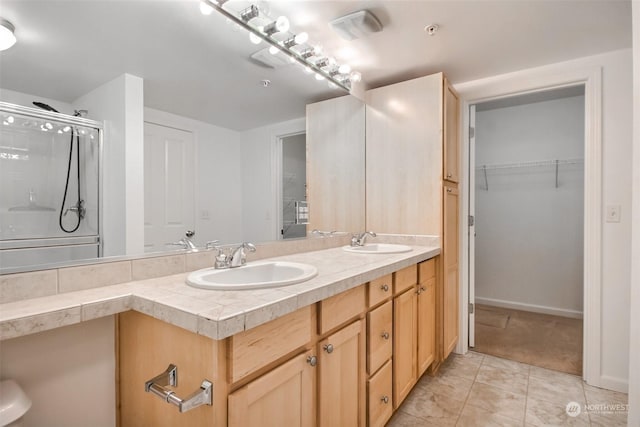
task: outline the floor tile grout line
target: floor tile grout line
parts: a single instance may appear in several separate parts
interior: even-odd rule
[[[465,409],[467,405],[469,397],[473,388],[473,386],[476,382],[476,380],[480,370],[485,358],[485,355],[483,354],[480,362],[477,369],[470,387],[468,391],[465,399],[461,409],[456,419],[455,425],[457,426],[461,416]]]
[[[523,427],[526,426],[528,404],[529,400],[529,390],[531,374],[531,366],[529,366],[529,368],[527,376],[527,387],[525,395],[525,403],[523,419]]]

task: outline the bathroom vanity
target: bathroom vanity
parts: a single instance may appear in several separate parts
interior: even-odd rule
[[[389,256],[350,254],[339,248],[296,255],[295,260],[321,260],[318,277],[307,282],[317,295],[327,295],[316,302],[298,304],[286,298],[272,304],[270,313],[263,310],[260,295],[246,294],[244,318],[244,330],[235,333],[223,326],[217,330],[217,338],[202,336],[203,330],[187,330],[140,311],[130,311],[119,314],[117,323],[118,349],[118,390],[120,426],[206,425],[225,426],[279,425],[296,426],[383,426],[436,357],[436,298],[438,248],[413,247],[410,253]],[[212,406],[204,405],[183,413],[162,399],[145,392],[144,382],[164,371],[170,363],[178,367],[178,386],[166,388],[183,398],[198,390],[204,380],[212,383]],[[354,267],[337,273],[323,274],[330,268],[329,264],[338,257],[347,257],[347,265],[353,263]],[[252,327],[252,319],[260,310],[273,319]],[[296,301],[308,300],[301,282],[293,292],[298,292]],[[261,295],[270,299],[268,291]],[[282,315],[278,312],[294,310]]]

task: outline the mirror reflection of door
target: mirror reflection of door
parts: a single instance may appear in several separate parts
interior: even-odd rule
[[[303,133],[286,136],[281,138],[282,144],[282,166],[283,170],[282,175],[282,224],[281,233],[282,239],[287,239],[305,237],[307,233],[307,225],[296,220],[296,202],[306,202],[306,135]]]
[[[180,249],[179,246],[169,245],[183,238],[187,230],[194,230],[195,222],[194,169],[194,138],[191,132],[145,122],[144,127],[144,225],[144,252],[153,252]]]

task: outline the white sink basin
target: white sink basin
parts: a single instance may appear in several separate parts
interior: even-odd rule
[[[274,262],[253,262],[237,268],[222,269],[208,268],[193,272],[185,279],[188,285],[199,288],[215,290],[233,290],[256,289],[285,286],[303,282],[317,276],[317,268],[311,265],[299,263],[276,261]]]
[[[348,252],[367,254],[383,254],[402,253],[411,251],[413,249],[411,247],[404,245],[397,244],[376,243],[366,244],[363,246],[346,246],[342,249]]]

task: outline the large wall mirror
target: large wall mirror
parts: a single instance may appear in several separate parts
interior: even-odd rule
[[[336,182],[336,162],[331,160],[332,135],[320,134],[323,159],[304,159],[315,152],[306,147],[306,106],[351,95],[305,74],[300,66],[269,52],[267,44],[252,44],[246,31],[236,27],[219,14],[202,15],[196,1],[92,1],[88,2],[3,0],[2,15],[16,26],[17,44],[0,55],[0,101],[31,107],[36,100],[68,115],[86,108],[86,118],[104,123],[102,206],[100,210],[105,256],[137,255],[181,249],[168,244],[179,241],[188,229],[195,231],[193,240],[200,248],[213,239],[224,245],[244,241],[261,242],[306,236],[311,227],[296,225],[292,207],[307,198],[307,165],[311,163],[316,177],[325,163],[334,181],[317,187],[323,192],[314,196],[333,212],[348,212],[359,220],[352,222],[324,220],[316,224],[328,230],[354,231],[364,220],[364,130],[352,130],[361,122],[364,127],[364,106],[359,117],[341,121],[335,116],[329,128],[339,134],[343,124],[351,127],[335,152],[349,172],[338,179],[351,181]],[[21,211],[26,231],[48,220],[55,229],[61,207],[60,191],[34,190],[38,182],[65,182],[70,138],[46,140],[48,145],[64,147],[59,155],[34,146],[14,147],[9,125],[1,133],[0,169],[18,162],[12,151],[25,148],[48,162],[27,172],[14,171],[13,181],[0,173],[3,188],[13,184],[15,200],[2,200],[2,230],[11,226],[10,206],[50,206],[53,210]],[[73,255],[67,250],[51,258],[35,256],[19,267],[0,265],[4,272],[33,269],[73,262]],[[259,4],[273,16],[285,13],[286,1],[271,5],[266,2]],[[250,3],[235,0],[224,7],[239,11]],[[126,221],[131,212],[138,212],[139,225]],[[346,187],[351,193],[333,197],[332,191]],[[132,130],[141,138],[124,138],[122,132]],[[131,191],[130,182],[136,182],[141,192]],[[361,102],[355,99],[344,102],[352,107]],[[314,205],[309,204],[310,216],[314,218]],[[1,239],[16,240],[10,233]],[[73,182],[68,191],[76,192]]]

